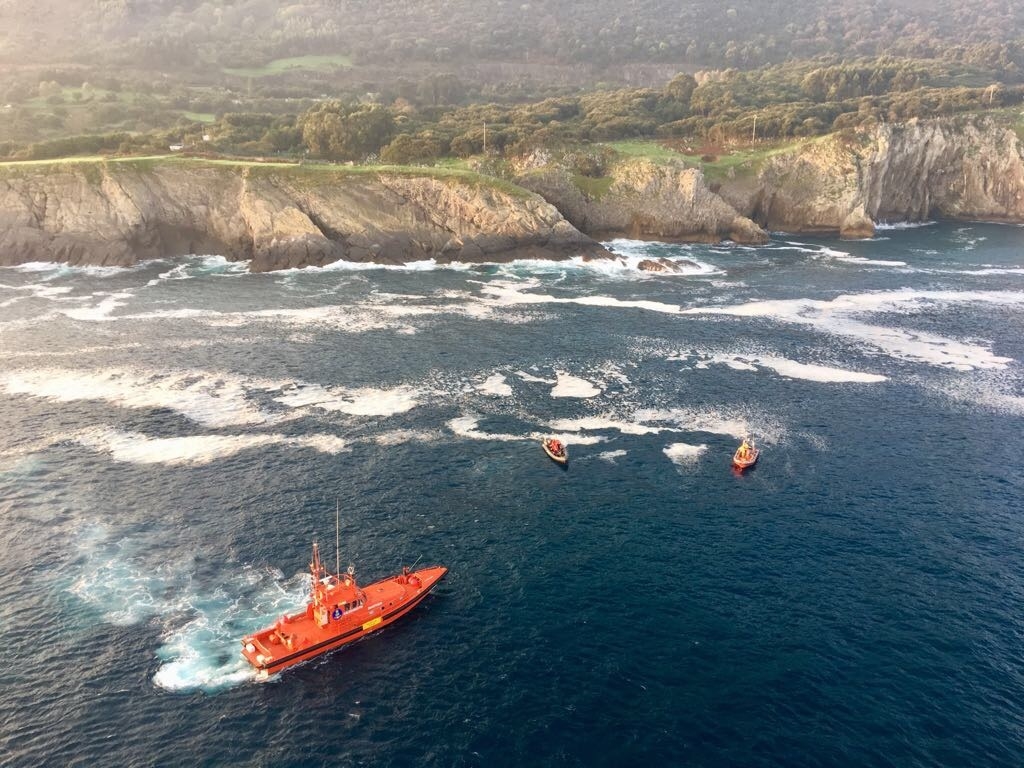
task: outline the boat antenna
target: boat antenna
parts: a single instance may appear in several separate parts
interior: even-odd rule
[[[336,576],[340,577],[340,502],[336,497]]]
[[[422,558],[422,555],[421,554],[409,569],[411,572]]]

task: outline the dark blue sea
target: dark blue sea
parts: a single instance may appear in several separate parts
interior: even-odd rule
[[[7,766],[780,766],[1020,766],[1024,757],[1024,228],[962,223],[885,229],[872,241],[851,243],[777,234],[767,247],[682,246],[614,240],[620,261],[387,268],[355,264],[257,275],[214,255],[150,262],[131,269],[80,269],[38,263],[0,271],[0,762]],[[450,575],[417,611],[380,633],[262,683],[253,680],[240,655],[240,637],[303,605],[310,544],[317,537],[334,565],[335,503],[340,504],[340,564],[370,582],[409,564],[445,564]],[[763,447],[759,465],[741,475],[730,469],[731,454],[747,434]],[[538,441],[559,434],[570,446],[567,472],[545,458]],[[636,268],[648,256],[677,260],[681,273],[656,276]]]

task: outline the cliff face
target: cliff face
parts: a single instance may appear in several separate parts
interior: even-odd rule
[[[741,189],[736,184],[722,191],[739,209],[771,230],[838,232],[847,237],[872,236],[875,222],[886,220],[915,221],[936,218],[1024,221],[1024,148],[1014,132],[989,120],[960,118],[887,124],[846,136],[834,135],[808,142],[767,161],[754,184]]]
[[[597,256],[610,254],[567,222],[556,209],[537,196],[466,180],[379,174],[355,174],[327,169],[218,165],[178,161],[149,163],[87,163],[35,166],[7,166],[0,170],[0,265],[42,260],[95,265],[130,265],[144,259],[216,252],[232,259],[250,259],[253,272],[322,264],[342,259],[394,263],[433,258],[443,261],[502,261],[525,256],[555,258],[578,254]]]
[[[610,169],[607,189],[596,195],[586,194],[568,171],[557,167],[547,167],[525,173],[516,180],[523,186],[536,192],[553,204],[580,230],[596,237],[621,236],[667,240],[716,242],[725,239],[746,243],[762,243],[767,241],[767,234],[747,217],[740,215],[729,203],[710,191],[700,170],[654,164],[646,159],[620,161]]]

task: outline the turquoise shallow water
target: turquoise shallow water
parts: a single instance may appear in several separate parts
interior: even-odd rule
[[[549,765],[864,766],[1017,765],[1024,754],[1023,475],[1016,460],[1024,418],[1024,229],[977,224],[883,230],[873,242],[842,243],[779,235],[764,249],[614,242],[621,265],[525,263],[454,268],[339,268],[253,275],[214,256],[150,263],[127,271],[37,265],[0,271],[0,591],[7,662],[0,673],[0,750],[13,765]],[[332,562],[334,500],[342,507],[342,561],[370,581],[419,558],[451,569],[437,593],[401,624],[262,685],[251,681],[237,652],[239,637],[302,602],[310,539],[319,535]],[[763,460],[744,476],[731,471],[728,459],[744,432],[760,439]],[[537,440],[558,433],[570,443],[571,467],[564,473],[543,456]],[[654,276],[636,271],[638,259],[653,255],[688,261],[684,275]]]

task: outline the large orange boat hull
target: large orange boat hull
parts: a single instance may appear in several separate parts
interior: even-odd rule
[[[381,580],[360,589],[361,606],[335,619],[329,619],[323,626],[317,621],[312,602],[304,612],[285,616],[274,625],[244,638],[242,654],[254,668],[259,678],[266,678],[283,670],[334,650],[390,625],[419,605],[446,574],[447,567],[435,566]],[[328,586],[324,594],[330,597],[332,589]],[[347,589],[339,584],[338,590]]]

